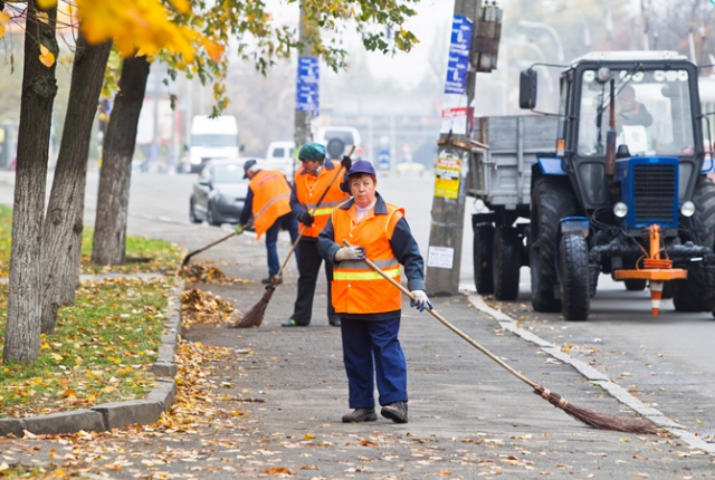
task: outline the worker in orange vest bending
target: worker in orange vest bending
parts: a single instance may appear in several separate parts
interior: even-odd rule
[[[323,260],[317,249],[317,238],[335,207],[347,199],[349,195],[339,187],[344,178],[338,178],[331,184],[338,170],[342,167],[349,169],[351,160],[347,156],[340,162],[325,159],[325,146],[315,143],[307,143],[299,150],[299,159],[302,163],[302,169],[296,173],[291,200],[292,210],[305,229],[299,243],[299,250],[297,256],[299,272],[298,289],[293,315],[281,324],[285,327],[307,326],[311,323],[313,302],[316,284]],[[332,261],[325,260],[325,273],[328,285],[328,301],[327,313],[329,324],[333,326],[340,326],[340,321],[330,301],[330,284],[332,280]],[[316,205],[327,188],[327,193],[316,210]]]
[[[404,209],[386,202],[376,191],[376,172],[368,161],[357,160],[349,171],[349,186],[353,199],[336,208],[318,238],[318,248],[324,259],[334,261],[332,292],[332,304],[340,317],[344,364],[349,382],[349,405],[353,410],[342,417],[343,423],[376,421],[374,387],[376,381],[381,407],[381,415],[397,423],[408,423],[407,369],[405,357],[398,339],[401,317],[401,291],[370,268],[363,259],[368,258],[396,282],[401,283],[401,264],[414,300],[410,304],[421,311],[432,306],[425,292],[424,263],[415,240],[404,217]],[[342,245],[346,239],[352,246]]]
[[[261,169],[255,159],[244,162],[244,178],[250,179],[248,191],[236,230],[236,234],[241,234],[250,217],[254,217],[253,224],[258,240],[265,232],[266,236],[265,242],[267,251],[268,271],[268,277],[260,281],[264,284],[270,283],[271,279],[281,269],[277,251],[277,238],[281,228],[288,230],[292,242],[295,243],[298,237],[297,222],[291,210],[290,203],[291,188],[284,174],[280,170],[266,169]],[[282,284],[282,278],[277,282]]]

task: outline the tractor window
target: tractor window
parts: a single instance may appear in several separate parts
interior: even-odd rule
[[[614,102],[615,124],[617,135],[617,145],[627,144],[631,155],[663,155],[680,156],[693,154],[694,141],[688,72],[684,70],[640,70],[631,75],[625,70],[613,70],[616,77],[616,90]],[[609,128],[610,106],[610,89],[608,84],[601,84],[596,81],[595,71],[588,70],[583,73],[578,140],[578,153],[582,156],[596,157],[605,155],[606,135]]]

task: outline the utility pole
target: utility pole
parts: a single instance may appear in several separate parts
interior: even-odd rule
[[[474,121],[474,102],[477,72],[491,72],[496,66],[499,39],[501,34],[501,10],[493,4],[482,8],[482,0],[455,0],[455,4],[446,83],[436,172],[427,260],[426,289],[430,296],[454,295],[458,294],[466,195],[465,175],[468,169],[472,149],[470,139]]]
[[[294,138],[297,152],[303,144],[312,140],[311,122],[319,114],[319,68],[318,59],[314,55],[314,31],[308,31],[304,6],[302,0],[300,4],[299,37],[298,61],[296,85],[296,99],[294,131]]]

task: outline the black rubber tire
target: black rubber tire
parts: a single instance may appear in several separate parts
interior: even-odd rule
[[[689,277],[685,280],[672,282],[673,286],[673,301],[676,311],[683,312],[691,312],[712,311],[715,304],[715,299],[706,279],[705,269],[703,263],[693,263],[687,267]],[[691,228],[697,245],[707,245],[712,248],[715,241],[715,186],[710,178],[701,176],[698,180],[692,200],[697,210],[691,219]]]
[[[493,249],[493,275],[494,295],[497,300],[508,301],[514,301],[518,297],[519,291],[519,278],[521,263],[521,247],[517,230],[513,227],[509,226],[498,226],[494,234]]]
[[[220,227],[222,224],[222,222],[216,220],[216,218],[213,204],[211,203],[210,202],[207,208],[207,223],[212,226],[215,226]]]
[[[543,177],[536,180],[532,193],[529,254],[531,281],[532,305],[535,311],[542,312],[558,312],[562,310],[561,300],[556,297],[554,288],[557,284],[556,263],[556,251],[558,234],[561,219],[576,214],[576,203],[567,180],[553,177]]]
[[[559,251],[562,312],[564,319],[570,321],[582,321],[587,319],[590,312],[590,285],[589,254],[588,245],[585,238],[578,234],[570,233],[562,236],[559,245]]]
[[[474,226],[473,245],[473,263],[475,286],[478,293],[484,295],[495,293],[494,292],[492,267],[493,265],[493,259],[492,250],[494,234],[494,228],[492,224],[488,223],[479,223]]]
[[[647,284],[647,280],[637,279],[629,279],[624,281],[625,286],[628,291],[641,291],[645,289]]]
[[[191,223],[199,224],[203,221],[199,219],[196,217],[195,211],[195,207],[193,198],[190,199],[189,218]]]

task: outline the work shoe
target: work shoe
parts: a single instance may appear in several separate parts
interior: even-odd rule
[[[270,284],[273,278],[274,277],[270,276],[269,277],[262,279],[261,282],[262,284],[266,285]],[[284,283],[282,277],[278,277],[277,281],[275,283],[276,285]]]
[[[334,318],[330,318],[329,321],[330,326],[339,327],[341,326],[341,322],[340,317],[336,317]]]
[[[285,321],[280,325],[283,327],[304,327],[308,326],[307,324],[303,324],[299,323],[294,319],[293,318],[289,318],[289,319]]]
[[[396,423],[408,423],[408,409],[407,402],[394,402],[394,403],[383,406],[381,410],[381,415],[386,418],[390,419]]]
[[[374,409],[375,408],[365,409],[358,408],[353,411],[346,414],[342,418],[342,423],[352,423],[371,422],[377,420],[377,416]]]

